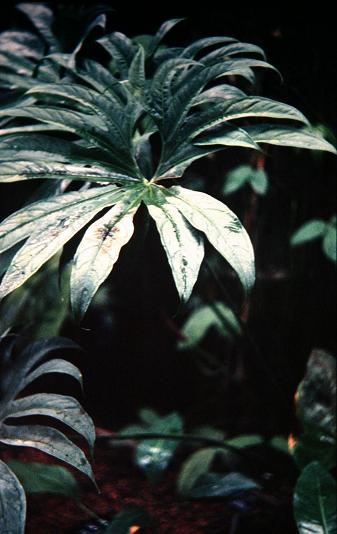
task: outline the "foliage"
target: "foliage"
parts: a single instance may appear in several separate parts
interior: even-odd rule
[[[38,424],[18,425],[12,425],[13,420],[31,416],[45,416],[55,419],[73,430],[84,438],[92,451],[95,438],[93,422],[83,409],[77,400],[72,397],[62,395],[41,393],[15,399],[26,387],[39,377],[49,373],[62,373],[71,376],[82,384],[82,377],[80,371],[72,364],[62,359],[53,359],[43,363],[40,362],[49,352],[62,349],[68,349],[77,347],[74,343],[64,338],[52,338],[37,341],[29,345],[14,358],[12,343],[3,355],[3,367],[1,375],[0,428],[0,442],[6,445],[33,447],[69,464],[88,476],[94,481],[92,470],[82,450],[60,431],[51,427]],[[0,461],[0,465],[2,482],[0,494],[2,513],[0,520],[1,532],[23,533],[24,529],[26,504],[24,491],[18,479],[11,470],[4,462]]]
[[[183,498],[224,497],[259,488],[258,484],[244,475],[231,470],[229,473],[225,474],[213,471],[215,458],[221,460],[226,466],[230,466],[234,456],[244,449],[263,443],[263,437],[256,435],[243,435],[228,439],[225,439],[222,432],[212,427],[197,427],[188,432],[184,432],[184,424],[182,419],[176,412],[161,417],[152,410],[144,409],[139,413],[143,424],[131,425],[125,428],[113,437],[113,442],[117,444],[121,437],[138,441],[135,450],[135,464],[142,469],[151,481],[158,481],[160,477],[168,467],[175,453],[184,445],[190,447],[197,446],[198,450],[189,455],[182,464],[177,481],[177,491]],[[203,443],[213,445],[200,448]]]
[[[268,176],[263,168],[256,169],[248,165],[241,165],[236,167],[227,174],[225,184],[223,188],[223,193],[226,195],[233,193],[240,189],[247,184],[259,195],[265,195],[267,191],[268,185]]]
[[[198,308],[192,312],[182,327],[181,332],[183,339],[180,340],[177,347],[184,350],[193,348],[201,342],[211,328],[214,328],[223,338],[231,338],[240,334],[241,330],[240,325],[233,311],[222,302],[214,302],[210,305],[205,305]]]
[[[315,349],[312,353],[308,361],[306,373],[297,390],[296,397],[297,414],[303,429],[302,434],[296,439],[293,450],[294,458],[299,467],[302,471],[294,489],[294,511],[297,524],[300,534],[307,534],[314,532],[325,534],[331,534],[336,533],[337,526],[336,505],[336,483],[328,470],[336,466],[336,359],[329,354],[321,350]]]
[[[60,67],[45,57],[52,53],[69,52],[69,65],[73,64],[78,54],[82,52],[83,46],[97,29],[104,30],[106,23],[106,15],[107,7],[85,8],[79,7],[74,14],[71,7],[58,12],[51,9],[47,4],[38,2],[34,3],[22,2],[17,4],[16,8],[25,19],[27,27],[4,31],[0,35],[0,88],[9,90],[11,95],[23,92],[34,85],[39,81],[44,82],[52,82],[60,80]],[[62,27],[62,32],[58,31]]]
[[[75,499],[79,498],[80,492],[79,485],[76,479],[69,470],[62,466],[52,465],[36,462],[23,462],[16,460],[12,460],[7,463],[9,467],[18,478],[26,493],[50,493],[67,496]]]
[[[300,534],[309,534],[313,533],[322,534],[336,534],[337,528],[337,516],[336,509],[337,505],[336,490],[336,483],[333,477],[323,468],[319,462],[312,462],[304,468],[296,484],[294,495],[294,510],[298,529]]]
[[[297,390],[296,399],[297,415],[302,427],[302,432],[296,440],[293,452],[295,460],[300,468],[315,460],[319,460],[326,468],[330,469],[336,465],[336,407],[335,403],[336,393],[336,361],[334,357],[324,351],[315,349],[312,353],[308,361],[306,373]]]
[[[159,437],[158,439],[148,440],[141,440],[137,445],[135,452],[135,462],[138,467],[143,470],[148,478],[153,481],[158,481],[163,472],[168,466],[180,442]],[[183,422],[180,416],[176,413],[172,413],[162,417],[155,413],[153,410],[145,409],[140,412],[140,417],[143,424],[128,426],[118,433],[124,436],[132,435],[133,439],[138,434],[151,433],[164,434],[179,434],[183,433]]]
[[[53,198],[32,203],[7,218],[0,227],[0,252],[5,251],[26,240],[14,256],[1,283],[0,294],[2,298],[26,281],[69,240],[99,214],[99,218],[88,227],[74,257],[70,283],[72,308],[76,316],[82,317],[98,288],[108,276],[117,260],[121,249],[130,239],[134,231],[133,219],[141,204],[145,204],[156,225],[181,299],[186,301],[192,292],[204,255],[203,236],[209,241],[236,271],[245,289],[249,290],[254,282],[254,265],[253,250],[248,236],[235,214],[224,204],[204,193],[179,186],[164,187],[162,181],[180,178],[193,161],[228,147],[244,147],[256,150],[264,143],[334,151],[332,145],[308,128],[308,120],[294,107],[266,98],[245,95],[236,85],[241,77],[254,86],[255,80],[254,68],[276,70],[265,61],[262,49],[227,37],[201,39],[184,48],[165,48],[165,54],[159,45],[166,34],[179,20],[163,23],[157,34],[142,45],[115,31],[97,41],[111,57],[108,67],[92,59],[77,59],[72,55],[52,51],[46,58],[56,67],[64,69],[65,77],[43,83],[30,80],[30,89],[14,105],[0,109],[0,116],[9,121],[1,131],[1,182],[10,182],[31,179],[49,179],[84,181],[95,186],[83,191],[70,191]],[[159,144],[159,152],[153,148]]]
[[[322,242],[322,249],[325,256],[333,262],[337,262],[337,218],[334,214],[328,222],[321,219],[313,219],[305,223],[292,234],[291,241],[292,246],[297,246],[314,240],[319,238]]]

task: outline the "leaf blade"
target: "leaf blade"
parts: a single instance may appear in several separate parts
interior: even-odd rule
[[[18,479],[9,467],[4,462],[0,460],[0,478],[1,482],[0,489],[0,531],[6,534],[24,534],[26,513],[26,500],[23,488]]]
[[[168,201],[177,207],[189,222],[196,228],[205,233],[209,241],[228,262],[237,273],[245,289],[248,290],[253,286],[255,278],[254,255],[252,245],[248,236],[237,217],[229,208],[219,201],[204,193],[185,189],[179,186],[175,186],[168,190],[171,194],[167,196]]]

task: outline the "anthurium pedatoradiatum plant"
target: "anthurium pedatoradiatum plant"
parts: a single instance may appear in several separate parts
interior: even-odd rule
[[[134,217],[141,204],[145,205],[158,230],[180,298],[185,302],[191,294],[204,256],[204,237],[211,243],[236,272],[246,290],[254,284],[254,253],[248,235],[235,214],[223,203],[207,194],[178,185],[190,164],[197,159],[230,147],[243,147],[260,152],[265,144],[288,146],[335,152],[334,147],[313,131],[302,113],[290,105],[253,95],[256,71],[260,69],[277,70],[265,61],[264,53],[259,47],[222,36],[199,39],[185,48],[162,46],[162,40],[170,29],[178,23],[178,19],[165,22],[154,36],[130,39],[119,32],[110,33],[97,41],[110,59],[105,63],[56,52],[46,58],[55,63],[63,73],[57,81],[42,83],[38,79],[13,105],[0,109],[0,118],[6,118],[6,125],[0,130],[1,154],[0,181],[7,182],[35,179],[51,179],[67,184],[73,181],[71,191],[60,188],[59,194],[27,205],[4,220],[0,226],[0,253],[23,242],[13,257],[0,286],[1,299],[27,280],[68,241],[83,228],[87,227],[74,256],[70,281],[72,310],[79,319],[83,316],[97,290],[109,275],[123,246],[131,239],[134,229]],[[249,96],[238,87],[240,80],[251,87]]]

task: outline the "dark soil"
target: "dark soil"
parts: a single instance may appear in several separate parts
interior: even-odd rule
[[[83,493],[83,503],[103,518],[118,512],[127,505],[139,505],[152,517],[152,526],[138,531],[138,534],[252,534],[296,534],[296,528],[293,521],[291,505],[293,481],[289,475],[289,470],[283,470],[280,464],[270,468],[270,473],[262,475],[262,490],[249,496],[248,501],[244,499],[233,502],[228,500],[196,501],[184,501],[179,499],[175,491],[176,470],[174,466],[161,483],[153,484],[146,480],[143,474],[133,465],[129,449],[109,448],[99,441],[95,453],[94,470],[100,493],[96,492],[84,478],[80,476]],[[90,519],[88,515],[78,507],[74,501],[65,497],[43,494],[28,495],[28,510],[26,534],[79,534],[81,529]],[[25,461],[56,462],[47,456],[32,449],[24,449],[16,448],[2,454],[4,461],[15,458]]]

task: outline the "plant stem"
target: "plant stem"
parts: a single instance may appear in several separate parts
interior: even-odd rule
[[[184,434],[153,432],[137,432],[132,434],[116,434],[97,436],[97,440],[113,441],[152,440],[164,439],[169,440],[200,442],[204,443],[205,445],[214,446],[220,448],[226,449],[232,452],[245,456],[251,456],[252,454],[244,449],[235,446],[222,440],[214,438],[208,438],[203,436],[192,434]]]

